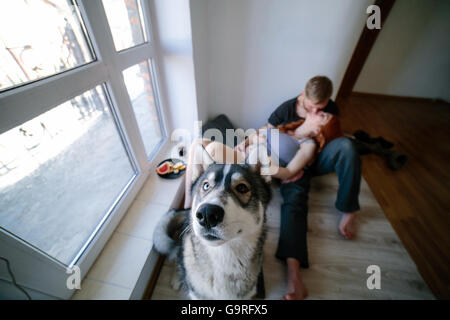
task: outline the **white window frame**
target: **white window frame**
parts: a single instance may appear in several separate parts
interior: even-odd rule
[[[159,64],[152,32],[150,5],[148,0],[139,0],[144,21],[142,27],[146,35],[146,42],[124,50],[116,51],[104,8],[101,0],[78,0],[76,1],[97,59],[95,61],[68,71],[26,84],[0,93],[0,134],[33,118],[101,84],[105,84],[109,95],[112,112],[119,125],[123,141],[136,170],[136,175],[110,209],[110,213],[106,216],[82,251],[68,267],[79,266],[83,278],[108,240],[148,176],[149,170],[154,164],[156,153],[168,143],[167,126],[169,122],[161,104],[161,87],[159,83]],[[67,299],[75,292],[66,288],[67,270],[65,265],[10,233],[0,228],[0,255],[9,260],[18,284],[33,291],[40,292],[51,297]],[[122,71],[144,61],[148,62],[152,72],[152,85],[162,133],[162,140],[149,156],[147,155],[123,77]],[[0,279],[11,281],[10,277],[5,268],[0,267]]]

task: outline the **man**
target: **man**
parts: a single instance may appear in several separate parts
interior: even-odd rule
[[[340,232],[346,239],[352,239],[354,235],[354,223],[355,213],[360,209],[358,199],[361,179],[360,158],[350,139],[343,137],[339,137],[326,143],[313,165],[305,170],[297,181],[281,184],[280,189],[283,200],[281,211],[280,235],[276,257],[286,261],[288,281],[286,295],[282,298],[288,300],[303,299],[307,297],[307,291],[303,284],[300,267],[308,268],[307,240],[306,233],[307,229],[308,197],[311,177],[336,172],[339,180],[339,187],[335,207],[343,213],[339,225]],[[266,125],[261,128],[273,128],[302,119],[306,119],[304,123],[294,131],[296,135],[304,138],[317,136],[324,126],[323,119],[324,114],[334,117],[338,117],[338,106],[330,99],[332,92],[332,81],[325,76],[316,76],[308,81],[304,91],[297,97],[283,103],[271,114]],[[236,148],[240,151],[246,142]]]

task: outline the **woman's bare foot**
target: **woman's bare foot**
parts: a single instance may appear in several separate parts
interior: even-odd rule
[[[293,258],[287,258],[287,294],[281,300],[301,300],[305,299],[308,295],[307,289],[305,287],[302,281],[302,278],[300,270],[300,264],[298,260]]]
[[[354,213],[344,213],[340,221],[339,225],[339,229],[342,235],[347,239],[353,239],[355,235],[354,223],[355,215]]]

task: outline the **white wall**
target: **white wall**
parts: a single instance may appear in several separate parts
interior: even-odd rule
[[[450,102],[450,1],[444,0],[397,0],[381,32],[378,37],[354,88],[355,91],[403,96],[434,98],[440,98]]]
[[[156,42],[160,44],[157,48],[157,54],[160,62],[159,66],[161,87],[161,99],[163,104],[164,110],[167,114],[167,120],[169,138],[174,129],[185,129],[192,131],[194,121],[198,120],[194,64],[193,56],[192,41],[190,7],[189,0],[154,0],[150,2],[152,5],[152,26]]]
[[[258,127],[264,124],[272,111],[284,101],[297,95],[304,87],[307,80],[317,74],[327,75],[333,81],[336,93],[367,17],[366,8],[374,1],[334,0],[311,1],[304,0],[191,0],[192,30],[197,92],[200,118],[212,117],[222,113],[227,114],[235,125],[243,128]]]
[[[198,109],[198,116],[201,121],[207,121],[208,113],[208,69],[209,65],[208,48],[208,33],[207,16],[208,18],[207,6],[208,0],[196,0],[190,2],[191,18],[191,26],[193,34],[192,43],[193,41],[194,60],[195,70],[196,90]]]

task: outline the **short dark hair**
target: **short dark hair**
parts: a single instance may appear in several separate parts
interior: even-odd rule
[[[333,86],[331,81],[328,77],[324,76],[315,76],[308,81],[305,88],[305,94],[307,98],[311,100],[315,103],[321,103],[330,98],[333,90]]]

